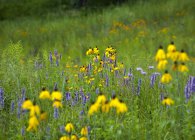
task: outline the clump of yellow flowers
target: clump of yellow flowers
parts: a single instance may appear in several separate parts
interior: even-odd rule
[[[81,130],[81,138],[77,138],[79,137],[75,134],[72,134],[72,133],[74,129],[74,125],[73,124],[69,122],[70,123],[67,123],[65,127],[65,131],[69,134],[68,136],[64,136],[60,137],[60,140],[87,140],[88,133],[88,129],[87,126],[83,127]]]
[[[108,113],[111,108],[115,108],[117,113],[118,114],[127,112],[127,110],[128,110],[126,105],[123,101],[119,100],[116,96],[113,96],[111,100],[110,101],[110,102],[107,101],[106,96],[101,93],[98,97],[97,96],[96,102],[92,103],[92,104],[89,109],[88,114],[88,116],[92,116],[92,115],[100,110],[101,112]]]

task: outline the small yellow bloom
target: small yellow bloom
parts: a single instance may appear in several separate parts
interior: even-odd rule
[[[87,126],[86,126],[82,128],[81,131],[81,135],[83,136],[87,136],[88,134],[88,130]]]
[[[67,125],[66,123],[65,130],[66,132],[71,133],[74,129],[74,127],[72,123],[68,123]]]
[[[82,137],[78,140],[87,140],[87,137]]]
[[[88,112],[88,116],[90,116],[94,114],[96,112],[98,112],[99,107],[99,103],[93,103],[90,107]]]
[[[36,132],[37,128],[38,124],[39,126],[38,118],[37,120],[36,116],[31,116],[33,117],[30,117],[29,121],[29,125],[27,129],[27,131],[35,130]]]
[[[155,59],[157,61],[163,60],[166,59],[166,55],[162,47],[163,46],[160,46],[156,54]]]
[[[175,47],[174,42],[172,42],[168,45],[167,50],[168,52],[172,52],[176,51],[176,45]]]
[[[122,102],[120,102],[119,106],[117,108],[117,114],[122,113],[128,112],[126,111],[128,110],[126,104]]]
[[[51,97],[51,98],[54,102],[54,100],[60,100],[61,101],[63,97],[61,92],[56,89],[52,92]]]
[[[179,53],[178,61],[185,62],[185,61],[189,61],[190,60],[186,52],[183,51],[185,50],[181,50],[180,55]]]
[[[161,70],[165,69],[168,62],[165,58],[164,60],[159,60],[158,63],[157,67],[160,71]]]
[[[94,54],[99,54],[99,50],[96,46],[94,49],[93,47]]]
[[[186,67],[185,63],[181,63],[183,64],[179,65],[178,70],[181,72],[188,72],[189,70],[187,66]]]
[[[170,98],[165,97],[162,102],[163,105],[168,105],[169,106],[174,104],[174,101]]]
[[[71,140],[78,140],[78,139],[77,135],[73,134],[71,137]]]
[[[110,109],[110,103],[109,105],[108,101],[106,101],[105,104],[103,104],[101,108],[102,110],[102,112],[108,113]]]
[[[165,75],[164,73],[161,78],[161,83],[168,83],[172,80],[172,76],[167,72],[169,71],[165,71]]]
[[[34,104],[33,105],[30,109],[30,115],[31,117],[36,115],[39,116],[40,116],[40,107],[38,105]]]
[[[178,51],[174,51],[172,52],[168,52],[167,54],[167,58],[169,58],[173,61],[177,61],[179,57],[179,52]]]
[[[39,96],[40,99],[50,99],[51,97],[49,91],[48,91],[44,88],[43,88]]]
[[[66,136],[63,136],[59,139],[62,140],[71,140],[70,137]]]
[[[47,118],[47,113],[45,112],[41,112],[40,119],[42,121],[46,120]]]
[[[106,96],[101,93],[100,94],[97,99],[96,102],[96,103],[100,104],[104,104],[106,101]]]
[[[33,105],[32,101],[28,99],[24,99],[26,100],[22,103],[22,109],[26,110],[30,110],[30,109]]]
[[[120,104],[120,103],[118,98],[114,96],[111,100],[110,103],[110,107],[116,107],[117,108]]]
[[[55,100],[53,103],[53,107],[60,108],[61,107],[62,109],[62,104],[60,100]]]

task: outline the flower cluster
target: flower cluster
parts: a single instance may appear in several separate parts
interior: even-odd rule
[[[104,113],[108,113],[111,108],[115,108],[117,112],[117,114],[128,112],[126,111],[128,110],[126,105],[123,101],[119,100],[116,96],[113,96],[111,100],[110,101],[110,102],[107,100],[105,95],[101,94],[97,97],[96,103],[95,101],[90,107],[88,112],[88,116],[90,116],[99,111],[99,110]]]

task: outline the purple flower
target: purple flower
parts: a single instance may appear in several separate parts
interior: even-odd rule
[[[53,58],[52,60],[52,53],[50,51],[49,56],[49,60],[52,65]]]
[[[136,70],[138,71],[142,71],[144,70],[140,67],[137,67]]]
[[[106,85],[108,88],[109,84],[109,79],[107,75],[106,76]]]
[[[2,88],[0,88],[0,108],[4,108],[4,92]]]
[[[13,113],[14,112],[14,108],[15,104],[14,101],[11,101],[11,103],[10,107],[11,105],[10,109],[10,113]]]
[[[99,88],[96,88],[96,92],[95,90],[96,94],[99,94],[100,93]]]
[[[18,119],[20,119],[21,111],[22,101],[23,100],[19,98],[18,101],[17,114]]]
[[[71,98],[71,96],[69,92],[67,92],[66,95],[66,101],[69,101]]]
[[[142,82],[141,77],[138,81],[137,94],[138,95],[140,95],[141,84]]]
[[[25,134],[25,128],[24,126],[21,130],[21,135],[24,136]]]
[[[79,98],[78,91],[77,93],[76,91],[74,100],[77,102],[78,102]]]
[[[24,101],[26,97],[26,94],[25,96],[26,92],[25,88],[22,88],[22,101]]]
[[[60,132],[63,133],[65,132],[64,127],[65,126],[60,126]]]
[[[54,117],[56,120],[59,116],[59,112],[58,108],[54,107]]]
[[[153,89],[155,82],[156,78],[156,74],[153,73],[150,77],[150,85]]]
[[[141,73],[142,75],[146,75],[147,73],[142,70]]]

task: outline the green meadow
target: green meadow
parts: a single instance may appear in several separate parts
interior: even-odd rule
[[[172,0],[156,1],[138,1],[133,3],[127,2],[120,5],[111,5],[94,11],[93,9],[70,9],[64,12],[60,11],[52,12],[39,16],[26,16],[1,20],[0,27],[0,139],[6,139],[13,140],[18,139],[53,140],[57,139],[62,140],[118,140],[145,139],[149,140],[154,139],[178,139],[191,140],[195,139],[195,99],[194,95],[195,91],[195,4],[194,0]],[[162,45],[164,51],[167,55],[167,46],[173,41],[179,55],[183,49],[190,59],[184,62],[178,58],[173,61],[166,56],[167,63],[165,67],[157,69],[159,62],[155,61],[155,56],[159,50],[159,46]],[[173,79],[166,83],[162,79],[166,69]],[[48,99],[41,99],[40,94],[47,90],[52,97]],[[188,70],[181,70],[179,67],[184,63]],[[25,109],[24,104],[28,99],[31,103]],[[178,69],[173,68],[176,63],[174,61],[178,62]],[[62,97],[57,96],[54,92],[60,93]],[[108,105],[108,111],[104,110],[105,105]],[[81,129],[87,127],[85,134]],[[43,111],[47,114],[42,119]],[[73,128],[67,125],[69,123],[73,124]],[[40,110],[33,108],[39,106]],[[114,102],[114,99],[119,99],[119,101]],[[42,90],[44,86],[46,90]],[[31,120],[33,116],[35,120]],[[56,105],[58,102],[60,106]]]

